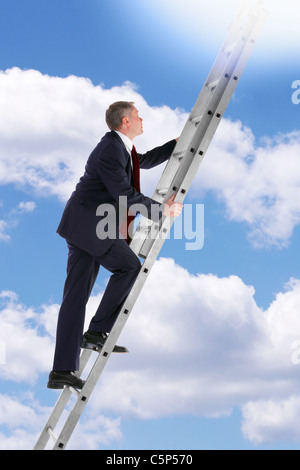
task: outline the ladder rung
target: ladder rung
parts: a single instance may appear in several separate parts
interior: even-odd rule
[[[58,438],[50,426],[49,428],[48,426],[47,431],[47,432],[54,441],[55,442],[57,442]]]
[[[216,88],[220,81],[220,78],[218,78],[218,79],[212,82],[206,84],[207,89],[208,88],[212,91]]]
[[[177,157],[178,158],[184,154],[186,152],[187,148],[184,148],[184,149],[173,153],[173,157]]]
[[[191,122],[195,124],[197,126],[201,120],[203,116],[204,115],[201,115],[194,118],[191,118],[190,121]]]
[[[230,55],[234,49],[237,43],[238,42],[235,42],[231,44],[222,50],[222,52],[226,55]]]
[[[162,189],[157,189],[157,194],[164,196],[166,195],[169,189],[170,188],[164,188]]]
[[[70,386],[68,387],[71,392],[78,397],[80,396],[80,392],[74,388]]]
[[[151,227],[151,225],[145,226],[141,226],[140,224],[137,228],[137,231],[140,232],[148,233],[150,231]]]

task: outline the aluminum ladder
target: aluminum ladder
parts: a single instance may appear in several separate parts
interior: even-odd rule
[[[161,203],[167,201],[175,193],[175,201],[183,203],[187,193],[223,116],[229,102],[241,77],[243,71],[266,21],[268,14],[261,1],[254,3],[250,0],[246,0],[241,10],[231,25],[224,43],[218,55],[174,150],[167,164],[154,193],[153,199]],[[137,256],[144,260],[141,270],[103,347],[100,351],[81,391],[76,390],[71,387],[65,387],[60,396],[33,450],[44,450],[50,438],[54,440],[53,450],[64,450],[72,434],[104,368],[137,300],[172,226],[173,219],[163,218],[159,223],[155,223],[146,218],[142,217],[130,246]],[[75,394],[75,403],[67,418],[58,436],[55,432],[56,426],[70,399]],[[79,375],[83,372],[92,354],[92,350],[83,350],[81,354]]]

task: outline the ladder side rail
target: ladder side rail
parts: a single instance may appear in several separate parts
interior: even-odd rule
[[[203,159],[207,150],[218,127],[235,90],[253,50],[256,41],[261,32],[267,18],[268,14],[267,10],[262,10],[258,18],[256,16],[256,21],[249,24],[249,31],[248,38],[245,42],[245,45],[240,53],[239,59],[235,64],[233,56],[232,61],[235,66],[231,74],[231,78],[228,82],[225,89],[220,98],[216,103],[216,107],[212,102],[212,107],[215,111],[212,116],[211,122],[207,128],[205,133],[199,143],[194,142],[197,155],[201,155],[200,164]],[[191,161],[186,177],[190,173],[189,181],[192,181],[194,173],[198,170],[199,166],[196,161],[197,158]],[[191,186],[184,178],[182,183],[186,188]],[[193,168],[196,162],[197,170]]]
[[[221,93],[215,93],[210,104],[209,109],[205,111],[208,115],[206,120],[196,134],[191,143],[190,156],[188,163],[180,168],[172,183],[173,187],[179,187],[182,194],[186,194],[190,186],[190,185],[187,181],[187,176],[190,175],[189,179],[190,183],[198,169],[215,134],[221,122],[223,116],[230,100],[235,90],[242,71],[240,64],[243,60],[243,56],[241,52],[240,59],[235,67],[230,74],[231,79],[227,80],[222,88]],[[241,65],[244,66],[245,62]]]
[[[51,436],[50,437],[49,428],[53,432],[56,426],[72,395],[72,392],[68,388],[64,388],[64,389],[59,398],[40,436],[37,441],[33,450],[43,450],[46,446]]]
[[[144,242],[150,235],[152,229],[153,223],[153,221],[151,221],[145,217],[141,216],[141,219],[138,226],[136,230],[133,238],[130,244],[130,247],[134,253],[138,256],[139,256],[140,250]]]
[[[192,121],[191,116],[188,120],[177,144],[164,170],[152,197],[155,201],[162,203],[171,197],[170,191],[174,194],[178,189],[178,184],[174,184],[175,177],[178,181],[178,174],[183,172],[184,174],[190,164],[191,151],[193,139],[202,132],[203,134],[203,126],[208,126],[211,118],[206,112],[202,119],[200,121],[200,125],[196,126]],[[155,230],[155,224],[147,222],[148,218],[142,217],[140,224],[135,233],[132,241],[130,247],[138,256],[140,253],[143,258],[145,257],[142,251],[143,244],[154,239]],[[209,100],[205,100],[207,109],[212,98],[211,91]],[[176,156],[179,152],[182,156],[180,162]],[[184,145],[184,150],[180,151],[180,145]],[[149,230],[143,230],[144,227],[149,227]],[[185,140],[189,144],[181,144]],[[190,139],[186,139],[188,135]],[[150,237],[148,236],[150,232]]]
[[[142,290],[160,251],[166,239],[174,221],[174,218],[163,217],[164,219],[159,233],[152,248],[142,266],[139,274],[127,298],[123,304],[119,315],[96,361],[94,366],[89,375],[86,383],[82,390],[82,395],[89,395],[97,381],[91,380],[91,378],[96,379],[102,371],[106,362],[112,351],[123,329]],[[106,360],[102,361],[102,356]]]
[[[205,113],[205,112],[211,100],[213,92],[217,86],[217,84],[212,91],[208,86],[212,75],[217,78],[216,82],[219,82],[222,77],[223,70],[226,68],[230,55],[225,57],[221,50],[218,55],[218,57],[204,85],[187,121],[170,159],[162,175],[155,191],[152,197],[154,199],[158,202],[162,202],[164,199],[164,195],[159,195],[160,188],[166,188],[169,186],[168,182],[175,173],[179,165],[178,160],[184,160],[191,141],[191,135],[195,134],[197,130],[195,126],[195,120],[198,120],[197,125]],[[178,158],[179,155],[182,158]],[[175,167],[175,170],[171,167]]]
[[[225,72],[229,79],[232,73],[231,69],[231,65],[233,61],[233,57],[238,57],[241,53],[241,44],[244,45],[249,40],[251,33],[251,29],[257,18],[253,18],[253,14],[248,20],[251,21],[251,28],[246,24],[242,30],[240,27],[240,31],[235,39],[235,47],[224,61],[223,53],[224,45],[220,50],[216,60],[210,72],[195,104],[181,136],[173,153],[177,153],[181,150],[180,147],[188,147],[189,144],[182,145],[182,140],[185,134],[189,136],[193,133],[192,130],[194,128],[189,125],[189,121],[194,121],[201,111],[203,114],[202,118],[205,117],[206,110],[208,109],[208,104],[213,97],[213,93],[207,91],[207,85],[213,80],[218,81],[218,85],[216,85],[213,91],[219,86],[219,80],[224,78]],[[220,57],[223,59],[220,61]],[[190,139],[187,141],[190,143]],[[246,2],[248,5],[249,1]]]
[[[188,174],[193,179],[204,157],[206,150],[214,136],[223,114],[215,112],[222,100],[224,95],[229,95],[226,101],[229,101],[237,84],[236,80],[230,81],[227,78],[218,84],[219,89],[214,93],[214,97],[209,104],[204,116],[194,135],[191,140],[190,146],[185,158],[171,182],[170,187],[165,196],[165,200],[170,199],[172,192],[177,194],[175,200],[182,203],[185,198],[192,181],[188,182],[186,178]],[[155,239],[155,230],[158,230],[157,224],[152,226],[152,236],[145,239],[139,251],[140,256],[146,258],[149,250]],[[228,93],[229,83],[232,83],[232,90]],[[197,151],[201,146],[201,149],[198,153]],[[206,140],[206,145],[203,144]]]
[[[56,426],[72,395],[71,390],[67,387],[65,387],[57,401],[49,418],[37,441],[33,450],[43,450],[46,446],[50,438],[49,429],[54,432]],[[91,355],[92,351],[84,350],[81,355],[80,362],[80,367],[79,374],[81,375],[86,366],[89,359]]]

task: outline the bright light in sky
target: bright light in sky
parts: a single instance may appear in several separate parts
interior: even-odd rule
[[[173,28],[176,33],[189,41],[192,39],[194,45],[196,41],[206,42],[207,46],[215,47],[221,44],[228,27],[239,11],[244,2],[241,0],[211,0],[208,2],[205,0],[173,0],[151,0],[148,5],[161,15],[165,23],[169,23],[169,27]],[[264,54],[268,53],[268,60],[278,59],[278,55],[283,56],[286,58],[292,56],[299,47],[300,39],[300,30],[299,26],[300,18],[300,4],[294,0],[264,0],[263,4],[270,14],[264,29],[260,42],[260,54]]]

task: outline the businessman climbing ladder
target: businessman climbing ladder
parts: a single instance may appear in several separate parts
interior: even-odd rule
[[[92,392],[111,353],[117,348],[126,349],[115,345],[126,323],[171,227],[173,216],[179,213],[187,193],[227,107],[268,15],[260,1],[253,6],[251,1],[246,1],[245,5],[231,26],[224,44],[221,49],[178,141],[171,141],[151,155],[150,161],[164,161],[171,155],[152,198],[146,198],[141,221],[130,243],[130,249],[124,239],[118,239],[131,260],[132,285],[123,290],[124,299],[110,316],[97,316],[92,321],[89,332],[82,338],[77,337],[76,348],[73,343],[73,362],[63,366],[69,368],[77,365],[74,353],[79,343],[88,347],[81,354],[78,375],[73,373],[74,383],[64,384],[65,379],[59,377],[51,383],[52,377],[49,378],[50,385],[66,385],[35,446],[36,451],[45,448],[50,437],[55,441],[53,449],[60,450],[65,449]],[[91,290],[100,265],[99,260],[93,263],[86,259],[87,272],[84,277],[86,299]],[[76,402],[58,435],[55,431],[56,426],[72,395],[75,394]],[[92,353],[90,347],[98,351],[98,355],[85,383],[80,378]],[[94,231],[92,239],[87,240],[86,248],[93,251],[97,236]],[[98,333],[100,328],[106,330],[99,332],[104,335],[91,340],[94,332]],[[110,174],[110,160],[106,160],[104,170]],[[84,228],[80,226],[71,234],[75,237]],[[75,204],[88,206],[83,198]],[[94,205],[89,208],[96,219],[96,211]],[[94,170],[94,162],[92,157],[91,168],[87,167],[87,172]],[[76,246],[77,240],[71,239],[68,244]],[[142,166],[146,161],[146,156],[141,156]],[[154,206],[153,214],[149,213],[150,205]],[[108,327],[112,327],[108,336],[105,334]],[[128,157],[128,167],[133,164]],[[123,142],[127,154],[126,146],[129,142]],[[135,187],[134,194],[140,194]],[[133,177],[129,171],[127,178]],[[70,370],[61,370],[69,374]],[[60,227],[63,235],[64,226]],[[139,259],[144,259],[142,266]],[[80,249],[85,251],[83,244]]]

